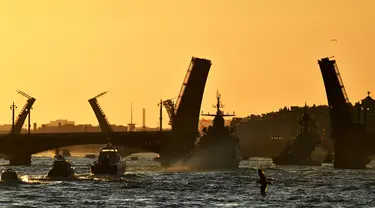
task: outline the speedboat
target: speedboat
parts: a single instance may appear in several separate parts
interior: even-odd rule
[[[17,172],[13,169],[10,168],[6,169],[6,170],[2,172],[1,177],[1,181],[4,182],[22,182],[20,178],[19,179]]]
[[[98,158],[98,160],[94,162],[91,166],[91,173],[96,174],[117,175],[123,175],[125,172],[126,168],[126,164],[125,160],[122,160],[121,156],[118,150],[119,149],[114,148],[111,144],[107,144],[105,147],[101,148]]]
[[[52,168],[50,169],[48,173],[48,177],[53,178],[68,178],[70,179],[74,177],[74,167],[72,167],[72,165],[70,161],[66,161],[62,155],[57,155],[55,160],[54,160]]]

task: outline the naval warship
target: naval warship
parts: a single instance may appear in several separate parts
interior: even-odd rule
[[[233,130],[229,126],[225,126],[224,117],[234,116],[234,114],[230,115],[228,114],[224,115],[224,113],[220,109],[224,107],[220,100],[221,96],[217,91],[217,104],[213,106],[217,109],[216,114],[202,114],[202,116],[214,116],[213,125],[203,129],[202,135],[198,138],[198,142],[193,150],[187,156],[185,161],[185,165],[191,170],[222,170],[233,169],[238,168],[241,158],[240,150],[239,145],[239,139],[233,134]]]
[[[289,141],[287,146],[281,153],[278,157],[273,158],[273,163],[276,165],[290,165],[313,166],[318,166],[322,165],[323,161],[327,155],[326,150],[323,145],[320,137],[315,130],[315,123],[307,112],[307,106],[305,105],[304,112],[300,121],[301,130],[296,137],[293,142]]]

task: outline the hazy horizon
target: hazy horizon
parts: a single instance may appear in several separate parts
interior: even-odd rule
[[[235,112],[238,117],[273,111],[285,106],[322,105],[328,104],[317,60],[329,56],[335,56],[350,101],[355,102],[367,96],[367,91],[375,92],[373,55],[375,51],[375,21],[375,1],[369,0],[355,2],[347,0],[316,1],[305,1],[291,0],[287,2],[242,0],[230,1],[214,0],[179,2],[170,0],[152,1],[125,1],[115,0],[108,2],[83,0],[79,1],[27,1],[21,2],[8,0],[0,2],[0,67],[3,73],[1,85],[0,123],[12,123],[10,106],[14,100],[18,107],[16,115],[26,102],[26,98],[16,93],[17,88],[36,98],[31,115],[32,122],[45,123],[59,118],[73,120],[80,124],[98,125],[88,99],[104,91],[110,92],[98,100],[111,124],[126,124],[130,122],[130,103],[133,102],[133,123],[142,126],[142,109],[146,108],[146,126],[155,127],[159,119],[158,101],[178,96],[187,69],[192,56],[209,59],[213,62],[206,84],[201,110],[214,113],[216,90],[221,92],[225,112]],[[163,126],[168,127],[168,115],[164,112]]]

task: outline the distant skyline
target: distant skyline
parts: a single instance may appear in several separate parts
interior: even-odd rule
[[[0,123],[11,123],[10,105],[14,101],[18,107],[17,113],[23,106],[27,99],[16,93],[17,88],[37,98],[31,113],[31,122],[45,123],[58,118],[73,120],[81,124],[97,125],[97,120],[87,100],[104,91],[110,91],[98,100],[111,123],[124,125],[130,122],[130,104],[133,103],[133,120],[138,126],[142,125],[142,109],[146,108],[146,126],[155,127],[159,119],[158,101],[178,96],[191,56],[210,59],[212,63],[206,86],[201,111],[214,112],[212,106],[215,102],[216,90],[221,92],[225,112],[235,112],[239,117],[273,111],[285,106],[327,104],[325,91],[317,60],[329,56],[335,56],[349,99],[353,103],[367,96],[367,91],[375,93],[375,65],[373,58],[375,51],[375,0],[364,0],[356,2],[348,0],[307,0],[271,1],[237,0],[229,2],[222,0],[201,0],[179,1],[170,0],[150,1],[132,1],[114,0],[109,2],[88,0],[76,1],[20,1],[5,0],[0,2],[0,68],[3,73],[1,77]],[[168,126],[168,115],[164,112],[163,126]]]

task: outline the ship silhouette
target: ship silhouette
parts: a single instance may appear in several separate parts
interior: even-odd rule
[[[321,166],[327,154],[325,149],[322,144],[321,138],[316,131],[315,128],[316,123],[312,120],[311,116],[307,112],[307,107],[305,103],[305,108],[301,118],[300,123],[301,128],[300,131],[292,143],[289,140],[287,147],[283,150],[279,156],[273,158],[273,163],[277,165],[290,165],[313,166]]]
[[[214,117],[212,126],[211,124],[208,128],[204,128],[201,137],[199,138],[195,148],[188,156],[186,160],[186,164],[189,169],[202,170],[224,170],[238,168],[241,158],[240,150],[239,145],[239,139],[233,134],[233,130],[230,126],[225,126],[225,122],[224,117],[234,116],[234,114],[225,114],[221,110],[224,106],[221,102],[221,96],[219,92],[217,92],[217,104],[212,107],[216,107],[216,114],[202,114],[202,116],[210,116]]]

